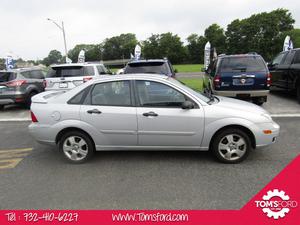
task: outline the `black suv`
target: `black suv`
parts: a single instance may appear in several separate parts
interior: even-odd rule
[[[145,73],[159,74],[168,76],[173,77],[175,77],[175,72],[171,64],[168,59],[151,59],[147,60],[135,60],[128,62],[124,70],[124,74],[128,74]]]
[[[31,102],[31,97],[34,95],[44,91],[44,83],[43,85],[44,78],[44,74],[42,70],[38,68],[23,68],[19,69],[13,69],[8,71],[4,70],[0,70],[0,109],[3,109],[5,105],[14,104],[20,104],[24,105],[29,109]]]
[[[269,71],[263,58],[259,55],[255,53],[248,53],[250,54],[232,55],[221,55],[211,64],[206,72],[206,78],[204,83],[204,87],[207,91],[217,95],[232,97],[243,99],[252,99],[254,103],[260,105],[267,101],[267,96],[269,92],[269,88],[271,84],[271,79]]]
[[[282,52],[277,55],[272,62],[269,63],[268,66],[272,76],[272,86],[274,86],[278,88],[284,89],[288,91],[293,91],[297,93],[297,97],[299,104],[300,102],[300,48],[292,50]]]

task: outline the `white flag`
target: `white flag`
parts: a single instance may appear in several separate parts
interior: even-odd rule
[[[134,56],[136,60],[139,60],[141,55],[141,47],[138,45],[136,45],[134,53]]]
[[[207,70],[210,63],[210,59],[211,45],[209,41],[208,41],[205,46],[204,51],[204,66],[205,70]]]
[[[85,52],[86,51],[82,50],[79,52],[78,59],[78,63],[84,63],[85,61]]]
[[[283,47],[283,51],[287,51],[293,49],[293,43],[290,37],[291,36],[286,36],[285,40],[284,41]]]

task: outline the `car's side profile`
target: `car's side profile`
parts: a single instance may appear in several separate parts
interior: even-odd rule
[[[237,163],[246,158],[252,148],[265,146],[275,142],[276,138],[279,134],[279,126],[274,122],[266,111],[253,104],[233,99],[222,97],[209,98],[185,86],[174,79],[164,76],[144,74],[132,75],[108,76],[99,79],[95,79],[67,92],[47,92],[34,96],[31,108],[32,114],[32,122],[29,127],[29,131],[38,142],[45,144],[58,145],[66,159],[76,163],[84,162],[93,154],[94,150],[193,150],[211,150],[220,161],[227,163]]]

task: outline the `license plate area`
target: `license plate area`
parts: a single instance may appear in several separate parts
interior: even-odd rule
[[[68,83],[66,82],[63,82],[59,83],[59,88],[68,88]]]
[[[237,78],[233,79],[233,85],[236,86],[247,86],[254,85],[254,79],[252,78]]]
[[[240,99],[249,99],[250,98],[250,94],[237,94],[236,97]]]

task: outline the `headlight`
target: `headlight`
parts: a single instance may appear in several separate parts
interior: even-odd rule
[[[265,113],[260,115],[266,118],[270,121],[272,121],[272,116],[271,118],[270,114]]]

